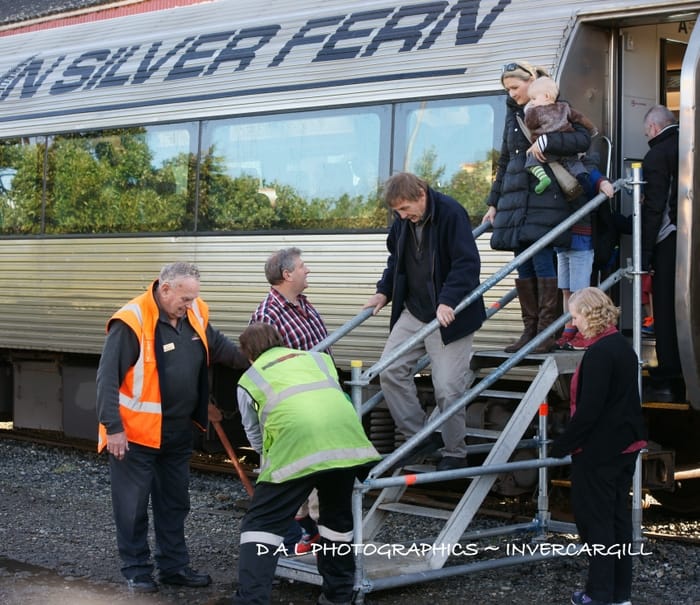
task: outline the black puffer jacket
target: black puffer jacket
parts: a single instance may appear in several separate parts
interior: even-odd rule
[[[497,250],[515,250],[524,248],[536,241],[569,216],[572,210],[549,168],[544,166],[553,183],[540,195],[533,192],[538,180],[525,169],[526,153],[531,144],[520,128],[516,116],[524,117],[524,108],[508,97],[503,141],[495,180],[487,202],[489,206],[495,206],[497,211],[490,246]],[[590,136],[584,127],[574,124],[574,132],[547,134],[547,155],[572,156],[587,150],[590,144]],[[570,246],[570,233],[566,232],[550,245],[565,247]]]

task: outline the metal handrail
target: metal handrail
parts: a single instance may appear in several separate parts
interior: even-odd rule
[[[362,310],[355,316],[334,331],[310,350],[314,351],[325,351],[343,337],[361,324],[373,315],[374,309],[370,307]],[[473,230],[472,234],[475,239],[491,228],[491,223],[482,223]]]
[[[517,297],[517,288],[513,288],[497,301],[490,305],[486,312],[487,320]],[[380,390],[369,398],[361,405],[360,412],[362,416],[369,412],[384,399],[383,392]],[[430,362],[430,358],[428,354],[424,354],[418,361],[412,370],[412,374],[414,375],[427,367]]]
[[[446,420],[459,410],[465,407],[483,392],[494,384],[511,369],[519,364],[535,348],[545,341],[550,335],[563,326],[571,317],[571,313],[567,312],[546,329],[507,359],[494,371],[484,378],[477,384],[469,389],[460,397],[431,419],[427,420],[423,427],[396,449],[385,457],[373,467],[368,476],[369,480],[375,478],[391,468],[413,449],[417,443],[421,442],[440,427]],[[624,269],[619,269],[598,286],[602,291],[607,291],[624,276],[629,272]]]
[[[458,313],[476,301],[487,291],[502,280],[521,264],[546,247],[559,236],[600,205],[608,197],[603,193],[599,193],[578,210],[573,213],[556,227],[483,282],[472,292],[459,303],[454,310]],[[393,350],[360,375],[360,380],[367,384],[397,359],[440,327],[439,321],[434,319],[423,327],[401,345]],[[614,191],[618,191],[625,183],[625,179],[618,179],[613,184]]]

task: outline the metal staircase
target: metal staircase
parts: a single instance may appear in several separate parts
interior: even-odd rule
[[[551,529],[548,512],[546,473],[542,477],[538,499],[538,516],[530,522],[499,528],[497,532],[467,531],[498,475],[514,468],[540,467],[566,463],[562,461],[545,460],[546,418],[546,402],[551,389],[556,388],[561,376],[573,372],[581,353],[559,353],[551,355],[518,355],[520,361],[536,373],[525,394],[506,390],[488,390],[497,371],[493,366],[517,368],[509,355],[494,351],[475,353],[471,363],[475,372],[486,371],[486,375],[447,411],[433,419],[430,423],[439,425],[456,405],[466,405],[479,396],[500,397],[520,400],[503,431],[466,429],[465,438],[476,438],[483,443],[468,446],[468,454],[486,453],[486,459],[478,466],[455,470],[438,472],[428,465],[408,466],[383,478],[378,464],[365,482],[356,486],[354,508],[356,512],[355,531],[356,558],[358,595],[356,602],[363,603],[363,594],[376,590],[485,569],[491,564],[482,560],[469,564],[444,566],[463,540],[473,540],[479,537],[529,531],[536,537]],[[442,528],[434,539],[402,544],[381,544],[376,538],[388,516],[396,513],[444,520]],[[405,503],[401,499],[411,485],[465,478],[473,478],[454,510]],[[320,583],[313,556],[279,560],[277,576]],[[543,556],[535,554],[528,557],[519,556],[503,557],[493,560],[491,566],[498,567],[540,560]],[[512,455],[520,448],[535,448],[538,453],[537,459],[521,462],[508,462]],[[369,510],[365,514],[362,507],[363,497],[369,490],[380,490]],[[538,434],[533,438],[526,438],[526,434],[539,415]],[[386,553],[402,547],[401,556],[389,557]],[[411,447],[420,434],[408,441]],[[576,531],[568,523],[565,531]]]
[[[567,465],[571,458],[555,459],[547,458],[548,398],[555,391],[564,399],[562,376],[573,373],[582,353],[530,354],[563,326],[570,316],[566,313],[519,351],[511,355],[493,351],[474,352],[471,365],[475,378],[466,392],[438,415],[430,418],[422,429],[377,464],[363,482],[356,481],[353,499],[356,604],[363,604],[365,593],[419,582],[552,558],[559,555],[551,551],[531,551],[475,560],[469,563],[448,562],[456,548],[468,541],[488,537],[529,532],[534,542],[542,541],[548,532],[577,533],[573,524],[552,521],[549,514],[548,467]],[[468,453],[486,455],[485,461],[477,466],[439,472],[428,466],[409,466],[393,471],[410,451],[433,434],[449,416],[485,397],[515,402],[514,409],[502,430],[472,428],[465,431]],[[479,509],[500,474],[534,469],[538,472],[537,513],[533,521],[492,529],[467,531]],[[378,542],[378,536],[388,516],[397,513],[442,520],[444,524],[434,539],[386,545]],[[381,391],[364,401],[363,389],[396,358],[439,326],[436,319],[364,373],[360,364],[354,365],[350,384],[353,403],[361,416],[382,400]],[[467,478],[470,482],[453,510],[411,504],[401,499],[411,486]],[[527,258],[531,257],[555,237],[597,206],[605,198],[601,194],[487,280],[456,307],[456,313],[464,309]],[[278,576],[321,585],[314,555],[300,557],[279,559],[277,571]],[[511,371],[522,371],[525,366],[531,372],[525,393],[503,387],[501,379]],[[366,309],[337,332],[349,331],[371,315],[371,309]],[[619,270],[599,286],[606,291],[630,271]],[[523,449],[535,450],[536,456],[529,460],[512,460],[514,454]],[[370,492],[379,492],[368,511],[363,509],[364,497]],[[321,351],[334,343],[339,336],[328,338],[317,346]],[[525,437],[536,419],[535,436]],[[404,548],[400,556],[391,556],[394,547]],[[614,187],[619,188],[623,181],[617,181]]]

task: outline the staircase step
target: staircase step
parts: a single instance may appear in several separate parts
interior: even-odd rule
[[[525,394],[524,392],[512,391],[501,390],[485,389],[480,395],[480,397],[490,397],[494,398],[505,399],[522,400]]]
[[[497,439],[501,436],[502,432],[501,430],[497,430],[481,429],[473,427],[467,427],[465,433],[466,436],[482,438],[487,439]]]
[[[551,479],[550,482],[551,486],[556,487],[561,487],[570,488],[571,486],[571,480],[567,479]]]
[[[452,511],[448,510],[409,504],[400,502],[387,502],[379,505],[379,508],[386,511],[394,512],[417,516],[447,520],[451,517]]]

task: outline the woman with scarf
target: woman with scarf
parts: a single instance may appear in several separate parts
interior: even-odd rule
[[[572,485],[571,495],[573,511],[580,539],[589,549],[601,544],[606,550],[630,545],[632,541],[632,517],[628,502],[637,456],[646,443],[638,384],[638,357],[626,338],[621,335],[616,327],[619,310],[605,293],[595,287],[587,287],[572,294],[568,304],[574,324],[589,342],[589,346],[573,376],[571,384],[571,419],[564,431],[552,444],[551,455],[558,458],[572,453],[571,475]],[[632,582],[632,560],[630,555],[617,556],[596,554],[589,557],[588,577],[585,589],[573,592],[571,603],[577,605],[625,604],[629,602]]]

